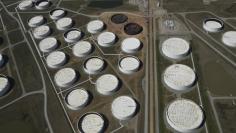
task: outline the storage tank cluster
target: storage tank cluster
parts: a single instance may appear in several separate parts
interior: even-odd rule
[[[51,1],[47,0],[25,0],[21,1],[18,5],[18,8],[21,10],[29,10],[33,8],[34,7],[38,10],[43,10],[49,8],[51,4]]]

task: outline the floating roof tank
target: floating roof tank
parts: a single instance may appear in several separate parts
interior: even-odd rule
[[[99,20],[92,20],[94,21],[90,21],[87,25],[87,31],[92,34],[95,34],[102,31],[103,30],[105,25],[104,25],[103,21]]]
[[[10,85],[9,81],[7,77],[2,77],[1,75],[0,80],[0,97],[5,95],[9,90]]]
[[[79,127],[80,132],[85,133],[100,133],[104,132],[105,128],[105,120],[104,116],[101,115],[101,114],[94,112],[96,113],[87,113],[81,117],[78,124],[78,129]]]
[[[0,53],[0,67],[2,67],[5,62],[3,55]]]
[[[45,23],[46,21],[46,19],[41,15],[37,15],[39,16],[35,16],[29,19],[28,21],[28,25],[31,27],[36,27],[41,25]]]
[[[81,41],[77,42],[73,47],[72,50],[74,55],[78,57],[84,57],[88,55],[92,52],[92,44],[90,42],[86,41]]]
[[[235,49],[236,45],[236,31],[227,31],[229,32],[225,32],[222,37],[222,42],[226,45],[230,47],[234,47]]]
[[[32,0],[23,0],[25,1],[21,1],[18,6],[19,9],[22,10],[26,10],[31,8],[32,6],[33,8],[33,4]]]
[[[33,30],[33,34],[36,39],[42,39],[50,35],[51,34],[51,30],[49,26],[43,25],[38,27],[37,27]]]
[[[56,49],[57,49],[58,45],[58,42],[56,38],[54,37],[50,37],[46,38],[40,41],[39,43],[39,47],[40,51],[45,52],[50,52]]]
[[[137,105],[136,101],[132,98],[128,96],[120,96],[116,98],[112,103],[111,107],[113,116],[120,120],[124,120],[131,119],[136,113],[137,109]]]
[[[73,90],[67,94],[66,99],[65,98],[68,107],[73,110],[77,110],[82,108],[86,106],[88,104],[89,100],[89,94],[85,89],[81,88],[82,89],[77,89]]]
[[[128,38],[127,38],[122,41],[121,47],[122,51],[123,51],[127,53],[134,53],[138,51],[141,47],[141,43],[139,39],[132,37]]]
[[[138,71],[141,65],[141,61],[136,57],[132,56],[127,56],[122,58],[121,58],[118,65],[119,67],[119,69],[122,73],[127,74],[131,74]]]
[[[104,59],[103,59],[100,57],[91,57],[87,59],[84,64],[84,69],[86,73],[91,74],[96,74],[102,71],[105,67],[105,63]]]
[[[49,8],[50,4],[51,4],[50,1],[46,0],[39,0],[41,1],[37,1],[35,4],[36,9],[41,10],[43,10]]]
[[[205,20],[204,20],[203,24],[203,28],[207,31],[210,32],[217,32],[221,31],[224,27],[224,24],[222,20],[215,18],[209,18]]]
[[[54,9],[50,11],[49,14],[51,19],[56,20],[57,20],[65,16],[66,15],[66,11],[62,9]]]
[[[73,25],[73,20],[72,19],[68,17],[63,17],[65,18],[61,18],[56,21],[56,25],[57,29],[62,30],[66,30],[72,27]]]
[[[204,114],[202,108],[194,102],[186,99],[179,99],[170,103],[167,107],[165,113],[166,120],[168,125],[172,130],[183,133],[188,133],[193,132],[200,129],[204,124]]]
[[[99,36],[98,34],[97,40],[99,45],[105,47],[109,47],[113,45],[116,41],[116,35],[114,33],[110,32],[105,32],[101,33]]]
[[[110,95],[112,94],[119,89],[119,80],[115,75],[109,74],[105,74],[101,76],[96,80],[96,89],[100,94],[105,95]]]
[[[181,38],[171,37],[173,38],[169,38],[164,41],[161,46],[162,46],[161,48],[163,55],[167,57],[167,58],[174,59],[182,59],[188,55],[189,55],[190,51],[190,47],[189,42],[188,42],[185,40]]]
[[[46,58],[46,62],[49,67],[52,68],[58,68],[62,66],[66,63],[67,59],[66,58],[66,54],[64,52],[58,51],[54,51],[56,52],[51,52]]]
[[[74,69],[70,68],[64,68],[62,69],[61,69],[55,74],[54,79],[55,83],[60,87],[67,87],[71,85],[77,81],[79,75],[77,73]]]
[[[163,82],[166,87],[172,91],[178,93],[187,92],[191,90],[195,84],[196,82],[196,75],[192,68],[189,67],[185,65],[179,64],[175,64],[170,66],[164,71],[163,76]]]
[[[69,30],[65,32],[63,36],[64,36],[64,40],[69,43],[73,43],[79,41],[82,37],[82,32],[78,29],[72,28],[74,29],[69,29]]]

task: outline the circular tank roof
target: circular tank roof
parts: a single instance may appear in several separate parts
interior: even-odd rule
[[[35,16],[28,20],[28,25],[31,27],[36,27],[41,25],[45,23],[46,21],[46,19],[41,15],[37,15],[39,16]]]
[[[2,67],[5,61],[3,56],[0,52],[0,67]]]
[[[52,37],[47,37],[49,38],[46,38],[40,41],[39,43],[39,47],[40,51],[45,52],[50,52],[54,50],[58,47],[58,42],[56,38]]]
[[[103,116],[98,113],[88,113],[84,115],[80,118],[79,123],[79,130],[84,133],[99,133],[104,132],[105,125],[105,121]]]
[[[137,110],[137,105],[136,101],[132,98],[128,96],[120,96],[116,98],[112,103],[112,112],[113,116],[120,120],[126,120],[132,118],[135,114]]]
[[[218,32],[222,30],[224,26],[223,21],[220,20],[216,18],[210,18],[206,19],[203,23],[203,27],[206,31],[211,32]]]
[[[73,25],[73,20],[72,19],[68,17],[63,17],[65,18],[61,18],[56,21],[56,25],[57,29],[62,30],[66,30],[72,27]]]
[[[110,32],[104,32],[100,34],[97,39],[99,45],[104,47],[108,47],[113,45],[115,43],[116,39],[116,35],[114,33]]]
[[[131,74],[138,71],[141,65],[141,61],[136,57],[132,56],[128,56],[123,58],[119,61],[119,70],[124,73],[127,74]]]
[[[74,29],[71,29],[67,31],[64,33],[64,37],[65,41],[69,43],[73,43],[79,41],[82,37],[82,32],[80,30],[76,29],[72,28]]]
[[[84,89],[76,89],[72,91],[67,94],[66,98],[66,102],[68,107],[73,110],[77,110],[82,108],[88,104],[89,98],[89,93]]]
[[[235,49],[236,45],[236,31],[227,31],[229,32],[225,32],[222,37],[222,42],[226,45],[230,47],[234,47]]]
[[[100,57],[90,57],[92,58],[88,58],[85,62],[84,65],[84,69],[86,73],[91,74],[96,74],[100,72],[104,69],[105,65],[105,61]]]
[[[121,47],[122,51],[126,52],[127,53],[134,53],[138,51],[141,47],[141,43],[139,39],[132,37],[131,38],[127,38],[122,41]]]
[[[36,27],[33,31],[33,34],[36,39],[41,39],[46,37],[50,35],[51,31],[50,27],[45,25],[41,25],[43,26]]]
[[[67,87],[71,85],[75,82],[76,82],[78,76],[75,70],[71,68],[64,68],[62,69],[61,69],[55,74],[54,79],[56,83],[59,87]]]
[[[33,4],[32,0],[23,0],[25,1],[21,1],[18,6],[19,9],[22,10],[26,10],[31,8],[32,6],[33,8]]]
[[[195,84],[196,80],[196,75],[192,68],[189,67],[185,65],[179,64],[175,64],[170,66],[164,71],[163,78],[164,83],[171,91],[178,92],[183,92],[190,91]]]
[[[187,56],[190,52],[190,47],[189,42],[188,42],[185,40],[181,38],[177,38],[173,37],[174,38],[169,38],[165,40],[162,44],[162,53],[167,57],[171,59],[181,59]]]
[[[60,19],[61,18],[65,16],[66,15],[66,11],[62,9],[55,9],[51,10],[49,14],[50,14],[50,18],[54,20]]]
[[[87,31],[92,34],[98,33],[99,32],[103,30],[104,29],[104,25],[103,21],[99,20],[92,20],[94,21],[90,21],[87,25]]]
[[[111,21],[116,24],[118,24],[125,23],[128,19],[128,17],[126,15],[122,14],[116,14],[111,17]]]
[[[10,85],[9,81],[7,77],[0,77],[0,96],[1,96],[5,95],[8,90]]]
[[[56,52],[52,52],[47,56],[46,61],[47,65],[51,68],[57,68],[63,66],[66,62],[67,58],[66,60],[66,54],[64,52],[58,51],[54,51]]]
[[[124,28],[125,33],[129,35],[135,35],[139,34],[143,31],[143,27],[136,23],[129,23],[125,25]]]
[[[46,9],[50,6],[50,2],[47,0],[40,0],[42,1],[37,1],[35,4],[36,9],[42,10]]]
[[[166,110],[166,117],[165,115],[168,124],[169,124],[170,127],[179,132],[185,132],[183,133],[192,132],[198,129],[203,125],[204,119],[204,114],[202,108],[195,103],[195,102],[185,99],[178,99],[180,100],[176,100],[169,104],[169,105]]]
[[[96,89],[100,94],[105,95],[110,95],[116,91],[117,91],[119,85],[119,81],[117,77],[115,75],[109,74],[105,74],[101,76],[96,80]]]
[[[92,52],[92,46],[90,42],[86,41],[81,41],[77,42],[73,47],[72,50],[74,55],[78,57],[84,57],[88,55]]]

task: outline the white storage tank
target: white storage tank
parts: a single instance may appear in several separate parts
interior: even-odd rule
[[[48,67],[53,68],[58,68],[62,66],[67,62],[67,58],[65,53],[61,51],[54,51],[56,52],[51,52],[46,58],[46,62],[48,66]]]
[[[105,67],[105,60],[100,57],[91,57],[87,59],[84,63],[84,71],[89,74],[97,74],[102,71]]]
[[[173,64],[166,69],[163,74],[163,82],[166,87],[172,91],[176,93],[188,92],[188,91],[192,90],[193,86],[195,85],[196,81],[197,78],[195,73],[192,68],[189,67],[185,65],[179,64]]]
[[[80,41],[76,43],[75,44],[72,49],[74,55],[78,57],[85,57],[89,55],[92,51],[92,44],[90,42],[86,41]]]
[[[209,18],[205,20],[204,20],[203,24],[203,28],[207,31],[210,32],[217,32],[221,31],[224,27],[224,24],[222,20],[215,18]]]
[[[69,29],[69,30],[65,32],[63,36],[64,36],[64,40],[69,43],[71,43],[78,42],[82,37],[82,32],[78,29],[72,28],[74,29]]]
[[[56,21],[56,25],[57,29],[62,30],[66,30],[72,27],[73,25],[73,20],[71,18],[67,17],[62,17],[64,18],[61,18]]]
[[[18,6],[19,9],[21,10],[25,10],[29,9],[33,7],[33,3],[32,0],[24,0],[20,2]]]
[[[54,80],[57,85],[57,86],[62,87],[66,87],[70,86],[76,82],[77,80],[79,75],[77,73],[74,69],[70,68],[62,68],[64,69],[60,69],[59,72],[58,70],[54,77]]]
[[[127,56],[122,58],[121,58],[118,64],[119,69],[122,73],[127,74],[132,74],[136,72],[140,69],[141,63],[141,62],[137,57],[133,56]]]
[[[133,118],[137,111],[137,106],[138,106],[135,100],[132,98],[128,96],[120,96],[116,98],[112,103],[111,107],[112,113],[114,117],[120,120],[127,120]]]
[[[165,57],[169,58],[170,59],[182,59],[189,55],[191,47],[190,49],[190,47],[189,42],[181,38],[171,37],[173,38],[169,38],[164,41],[161,46],[161,51]]]
[[[103,95],[110,95],[116,92],[119,88],[119,80],[115,75],[111,74],[105,74],[101,76],[96,80],[96,88],[97,92],[98,92]]]
[[[53,51],[58,48],[58,42],[56,38],[54,37],[48,37],[44,39],[39,42],[39,47],[40,51],[44,52],[46,52],[44,53]]]
[[[35,1],[35,5],[36,9],[41,10],[43,10],[49,8],[50,4],[51,5],[50,1],[46,0],[41,0],[36,2]]]
[[[3,56],[0,52],[0,67],[2,67],[4,65],[5,61]]]
[[[10,86],[10,83],[7,77],[0,76],[0,97],[5,95],[9,90]]]
[[[29,19],[28,21],[28,25],[31,27],[36,27],[42,25],[46,22],[46,19],[41,15],[37,15],[39,16],[35,16]]]
[[[54,20],[57,20],[65,16],[66,15],[66,11],[62,9],[57,8],[59,9],[54,9],[49,12],[50,18]]]
[[[95,112],[93,113],[87,113],[80,118],[78,123],[78,127],[80,131],[80,132],[85,133],[100,133],[104,132],[106,126],[105,125],[105,120],[104,116],[103,116],[100,114]]]
[[[226,45],[230,47],[236,48],[236,31],[227,31],[229,32],[225,32],[222,37],[222,42]]]
[[[201,107],[194,102],[186,99],[179,99],[170,103],[167,107],[165,113],[165,118],[169,127],[175,132],[188,133],[199,131],[199,130],[204,124],[205,117],[203,111]]]
[[[87,25],[87,31],[92,34],[95,34],[102,31],[104,29],[105,23],[104,25],[103,21],[99,20],[92,20],[94,21],[90,21]]]
[[[127,38],[123,40],[121,44],[121,48],[123,52],[132,54],[133,53],[138,52],[136,51],[140,50],[142,44],[140,40],[134,37],[129,37],[131,38]]]
[[[42,39],[50,35],[51,34],[51,30],[49,26],[43,25],[38,27],[37,27],[33,30],[33,34],[36,39]]]
[[[68,108],[73,109],[71,110],[76,110],[80,109],[84,107],[88,104],[89,100],[89,94],[85,89],[81,88],[79,89],[77,89],[73,90],[67,94],[66,98],[65,98]]]
[[[105,47],[109,47],[115,44],[116,40],[116,35],[114,33],[110,32],[104,32],[100,34],[99,34],[97,38],[97,41],[100,46]]]

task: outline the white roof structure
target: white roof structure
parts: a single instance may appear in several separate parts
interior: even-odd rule
[[[204,114],[202,108],[195,103],[195,102],[185,99],[178,99],[180,100],[176,100],[169,104],[169,105],[166,110],[165,115],[166,113],[166,119],[169,126],[176,131],[184,133],[188,133],[193,132],[199,129],[203,125],[204,119]]]
[[[60,19],[61,18],[65,16],[66,15],[66,11],[62,9],[55,9],[51,11],[50,11],[49,15],[50,13],[50,18],[54,20]]]
[[[2,67],[5,62],[3,55],[0,53],[0,67]]]
[[[196,75],[192,68],[189,67],[185,65],[179,64],[173,64],[166,69],[163,74],[163,81],[167,88],[174,92],[179,93],[190,91],[195,84],[196,80]]]
[[[7,77],[0,77],[0,96],[4,96],[9,89],[10,85],[9,81]]]
[[[81,41],[77,42],[73,47],[72,50],[74,55],[78,57],[84,57],[88,55],[92,52],[92,44],[90,42],[86,41]]]
[[[85,89],[81,88],[82,89],[77,89],[73,90],[67,94],[66,98],[66,102],[68,107],[73,110],[77,110],[82,108],[88,104],[89,100],[89,94]]]
[[[66,58],[66,54],[64,52],[58,51],[54,51],[56,52],[51,52],[46,58],[46,62],[48,66],[48,67],[53,68],[58,68],[62,66],[66,63],[67,59]]]
[[[141,65],[141,61],[136,57],[132,56],[126,56],[128,57],[124,57],[120,60],[118,66],[119,64],[119,69],[122,73],[127,74],[131,74],[138,71]]]
[[[54,50],[58,47],[58,42],[56,38],[54,37],[48,37],[44,39],[39,42],[39,47],[40,51],[45,52],[50,52]]]
[[[49,26],[43,25],[38,27],[37,27],[33,30],[33,34],[36,39],[41,39],[46,37],[50,35],[51,34],[51,30]]]
[[[67,17],[62,17],[64,18],[61,18],[56,21],[56,25],[57,29],[62,30],[66,30],[72,27],[73,25],[73,20],[71,18]]]
[[[31,8],[32,6],[33,8],[33,4],[32,0],[23,0],[23,1],[19,3],[18,8],[21,10],[26,10]]]
[[[127,38],[122,41],[121,48],[123,52],[130,53],[134,53],[138,51],[141,47],[141,43],[139,39],[132,37],[128,38]]]
[[[104,29],[105,23],[104,25],[103,21],[99,20],[92,20],[94,21],[90,21],[87,25],[87,31],[92,34],[95,34],[102,31]]]
[[[164,55],[165,56],[171,59],[181,59],[187,56],[190,52],[190,47],[189,42],[188,42],[185,40],[181,38],[171,37],[173,38],[169,38],[165,40],[162,44],[161,51]]]
[[[203,27],[206,31],[211,32],[218,32],[222,30],[224,26],[224,25],[223,21],[220,20],[216,18],[210,18],[206,19],[203,23]]]
[[[103,47],[109,47],[113,45],[115,43],[116,39],[116,35],[114,33],[110,32],[104,32],[100,34],[99,34],[97,38],[98,44]]]
[[[50,2],[47,0],[43,0],[41,1],[37,1],[35,4],[36,9],[41,10],[47,9],[50,5]]]
[[[45,23],[46,21],[46,19],[41,15],[37,15],[39,16],[35,16],[29,19],[28,21],[28,25],[31,27],[36,27],[41,25]]]
[[[137,110],[137,105],[136,101],[132,98],[128,96],[120,96],[116,98],[112,103],[111,107],[113,116],[120,120],[124,120],[131,119],[135,114]]]
[[[99,133],[103,132],[103,131],[105,127],[105,121],[103,117],[103,116],[98,113],[88,113],[86,114],[80,119],[79,128],[81,131],[81,132],[86,133]]]
[[[92,58],[88,58],[85,62],[84,65],[84,69],[86,73],[91,74],[96,74],[100,72],[104,69],[105,65],[105,61],[100,57],[90,57]]]
[[[105,74],[101,76],[96,80],[96,89],[100,94],[105,95],[110,95],[112,94],[120,88],[118,88],[119,86],[119,80],[115,75],[109,74]]]
[[[61,69],[55,74],[54,79],[55,83],[60,87],[67,87],[71,85],[76,82],[76,81],[78,78],[78,76],[75,70],[71,68],[65,68]]]
[[[226,45],[230,47],[236,48],[236,31],[227,31],[229,32],[225,32],[222,37],[222,42]]]
[[[80,30],[73,28],[74,29],[70,29],[64,33],[64,37],[65,41],[69,43],[73,43],[79,41],[82,37],[82,32]]]

